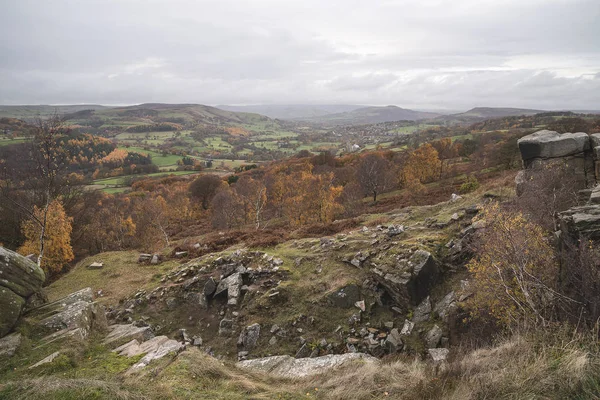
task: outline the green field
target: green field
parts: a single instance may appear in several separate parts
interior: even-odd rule
[[[171,171],[167,172],[162,172],[147,174],[142,174],[130,175],[107,178],[100,179],[93,181],[89,188],[102,190],[107,193],[117,193],[125,191],[129,189],[129,186],[126,186],[126,181],[131,178],[148,178],[174,175],[174,176],[198,174],[201,173],[198,171]]]
[[[12,139],[4,138],[0,138],[0,146],[2,146],[20,143],[26,142],[29,139],[27,138],[18,138]]]

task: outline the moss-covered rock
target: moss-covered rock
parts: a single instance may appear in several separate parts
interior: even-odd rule
[[[43,271],[37,264],[13,251],[0,247],[0,285],[9,289],[18,295],[26,299],[35,293],[40,291],[42,285],[45,280],[45,275]]]
[[[0,287],[0,337],[4,336],[10,332],[16,323],[21,313],[21,311],[25,303],[25,299],[6,287]]]

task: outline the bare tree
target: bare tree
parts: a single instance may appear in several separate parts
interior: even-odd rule
[[[391,189],[395,186],[397,182],[396,173],[394,173],[394,165],[379,153],[369,153],[361,158],[356,169],[356,178],[364,196],[373,195],[373,202],[377,202],[377,195]]]
[[[41,265],[44,254],[48,210],[52,201],[59,197],[64,183],[64,173],[67,167],[67,157],[60,145],[60,139],[69,132],[61,116],[55,114],[47,119],[37,119],[35,130],[28,145],[29,151],[22,160],[23,165],[11,171],[4,171],[7,176],[3,179],[2,192],[3,203],[17,212],[21,213],[40,227],[39,248],[37,264]],[[42,212],[36,215],[33,205],[37,205]],[[23,202],[24,197],[31,201]]]
[[[578,194],[579,188],[578,183],[573,176],[573,171],[568,165],[560,162],[537,166],[536,168],[524,170],[517,189],[520,194],[516,201],[517,207],[545,229],[554,231],[558,230],[557,221],[557,213],[568,209],[578,204],[579,198]]]
[[[220,188],[224,185],[224,181],[217,175],[211,174],[206,174],[201,176],[192,182],[190,186],[190,192],[191,196],[201,201],[201,203],[204,210],[207,210],[213,198],[216,194],[219,188]]]

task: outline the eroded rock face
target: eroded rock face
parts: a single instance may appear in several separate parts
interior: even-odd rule
[[[262,358],[242,361],[237,363],[238,368],[269,373],[275,376],[289,378],[299,378],[318,374],[356,362],[369,363],[379,363],[378,359],[372,356],[362,353],[347,353],[339,355],[329,355],[311,358],[299,358],[297,359],[287,355]]]
[[[37,308],[26,315],[35,320],[37,324],[47,329],[56,333],[57,337],[63,335],[75,335],[83,339],[87,338],[91,331],[105,331],[107,326],[106,315],[104,307],[94,302],[92,288],[86,288],[79,291],[75,292],[64,298]]]
[[[0,338],[9,333],[15,325],[23,310],[28,298],[40,292],[42,285],[45,280],[45,275],[41,268],[35,263],[29,259],[0,246]]]
[[[592,205],[587,205],[572,208],[559,214],[560,225],[563,233],[573,240],[585,239],[596,240],[600,240],[600,205],[594,204]]]
[[[122,325],[112,325],[108,328],[110,332],[103,342],[109,346],[135,340],[139,342],[144,342],[155,337],[150,327],[139,327],[129,324],[124,324]]]
[[[431,288],[437,281],[439,272],[438,264],[430,253],[424,250],[416,250],[408,260],[399,262],[396,266],[390,267],[381,267],[373,269],[374,275],[378,282],[385,288],[396,303],[400,305],[411,304],[418,304],[428,295]]]

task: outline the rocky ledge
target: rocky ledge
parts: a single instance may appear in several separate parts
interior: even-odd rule
[[[275,376],[287,378],[300,378],[323,373],[329,370],[347,366],[354,362],[370,363],[374,364],[379,363],[379,359],[369,355],[361,353],[345,353],[347,354],[330,355],[312,358],[303,358],[299,359],[286,355],[261,358],[243,361],[236,363],[239,368],[243,369],[268,373]]]

